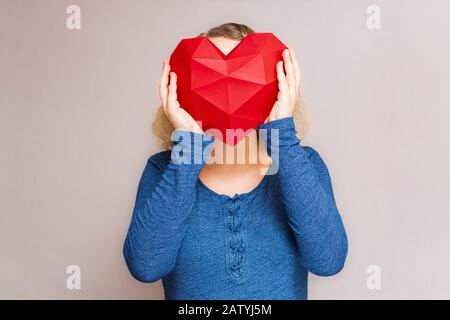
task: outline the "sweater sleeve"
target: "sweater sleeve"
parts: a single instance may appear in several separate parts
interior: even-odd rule
[[[296,134],[293,117],[289,117],[268,122],[259,126],[260,129],[267,129],[267,136],[263,137],[269,154],[278,168],[281,198],[286,209],[288,222],[294,234],[297,244],[298,253],[303,264],[308,271],[319,276],[328,276],[336,274],[343,268],[347,254],[348,242],[344,226],[336,205],[330,178],[326,165],[314,149],[301,146],[300,141]]]
[[[178,130],[177,133],[184,132],[184,136],[189,138],[174,142],[169,162],[164,165],[161,152],[150,157],[146,165],[139,184],[134,208],[127,234],[124,242],[123,251],[124,259],[133,277],[142,282],[154,282],[169,274],[175,265],[177,255],[186,230],[186,221],[194,203],[199,173],[203,166],[213,141],[214,137],[192,132]]]

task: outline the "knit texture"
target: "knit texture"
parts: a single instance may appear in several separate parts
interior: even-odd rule
[[[152,282],[162,279],[166,299],[307,299],[308,272],[321,276],[329,276],[337,273],[343,268],[348,248],[346,232],[336,205],[328,170],[320,155],[311,147],[302,146],[296,134],[293,118],[289,117],[261,124],[259,129],[278,129],[279,140],[269,134],[264,140],[278,170],[275,175],[265,175],[261,182],[250,192],[230,196],[217,193],[206,186],[198,177],[205,162],[189,164],[174,161],[173,150],[156,153],[149,158],[140,181],[133,213],[123,249],[125,261],[132,275],[141,282]],[[176,142],[192,152],[192,156],[201,151],[207,154],[215,138],[190,131],[191,138]],[[202,150],[194,151],[192,147],[194,140],[203,137]]]

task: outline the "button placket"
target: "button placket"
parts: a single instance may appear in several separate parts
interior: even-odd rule
[[[228,237],[227,235],[228,243],[229,257],[228,266],[227,266],[233,276],[237,278],[241,277],[243,273],[243,262],[245,249],[244,244],[242,230],[243,216],[242,216],[240,199],[239,195],[235,195],[233,198],[229,199],[228,204]]]

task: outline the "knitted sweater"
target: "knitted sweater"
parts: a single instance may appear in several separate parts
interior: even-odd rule
[[[125,260],[132,275],[141,282],[152,282],[162,279],[166,299],[307,299],[308,272],[321,276],[334,275],[342,269],[346,258],[348,245],[345,229],[336,205],[328,170],[320,155],[311,147],[302,146],[295,130],[293,117],[268,122],[259,126],[260,129],[279,129],[279,142],[276,163],[278,167],[276,174],[266,175],[252,191],[231,196],[217,193],[206,186],[199,178],[199,173],[205,162],[187,164],[174,161],[174,150],[158,152],[149,158],[140,181],[133,213],[123,249]],[[191,132],[191,138],[174,143],[190,150],[195,139],[202,138],[207,135]],[[200,152],[208,152],[214,138],[203,140]],[[270,134],[265,141],[269,155],[273,151]]]

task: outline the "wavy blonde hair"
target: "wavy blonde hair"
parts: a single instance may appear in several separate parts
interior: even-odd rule
[[[212,28],[206,32],[199,33],[198,37],[205,36],[209,38],[220,37],[235,40],[243,40],[247,35],[255,32],[253,29],[243,24],[233,23],[226,23]],[[171,136],[174,129],[173,125],[170,122],[164,112],[162,105],[160,105],[157,109],[155,117],[152,124],[153,133],[162,141],[162,147],[165,149],[171,149],[172,145],[172,141]],[[294,113],[294,118],[297,134],[301,138],[305,137],[308,127],[308,116],[306,112],[304,103],[300,96],[297,101],[296,107]]]

